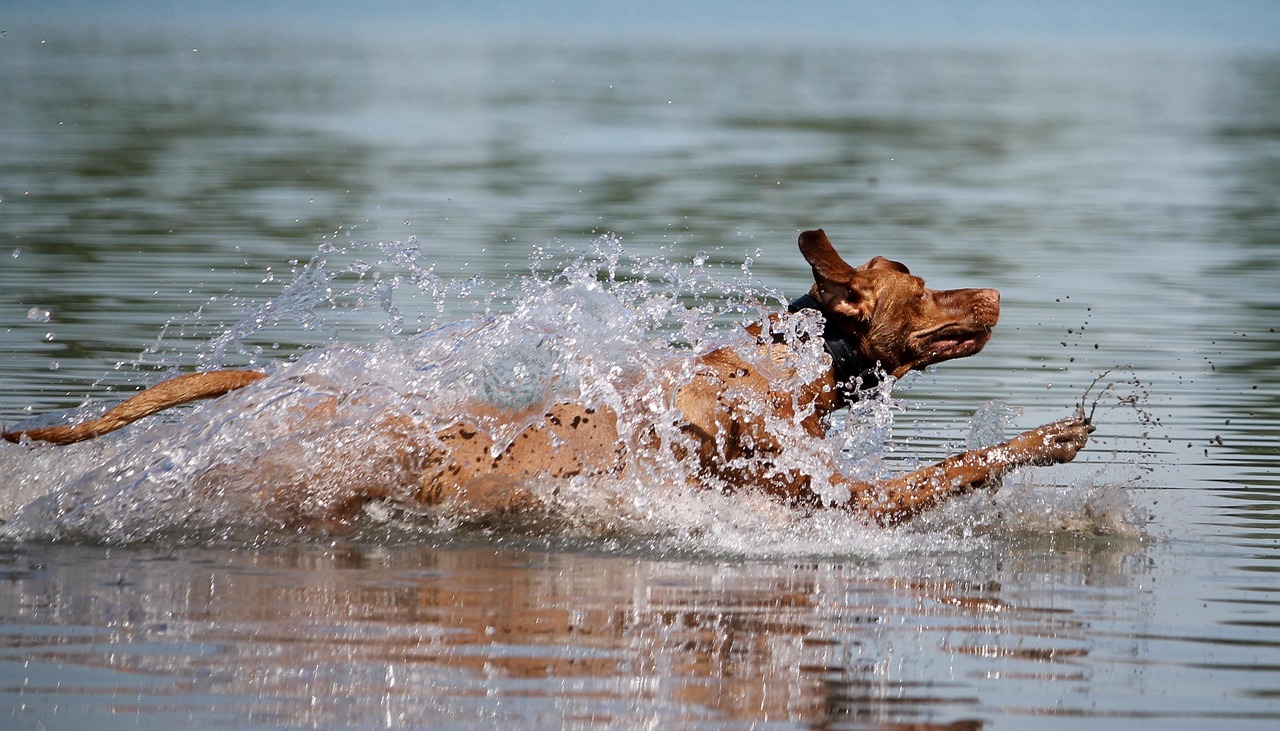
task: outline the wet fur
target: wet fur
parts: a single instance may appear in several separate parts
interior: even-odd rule
[[[370,500],[388,498],[429,506],[460,504],[481,514],[535,509],[540,501],[527,487],[529,478],[608,474],[621,470],[637,451],[660,448],[653,434],[622,440],[616,414],[610,410],[562,402],[524,430],[496,457],[493,438],[464,422],[433,433],[404,415],[390,415],[366,427],[380,435],[377,462],[385,467],[366,474],[351,470],[341,455],[315,467],[342,487],[339,495],[317,506],[311,485],[286,477],[272,483],[265,498],[268,509],[289,524],[342,524]],[[978,353],[988,340],[999,316],[999,294],[991,289],[930,290],[901,263],[878,257],[857,268],[841,259],[821,229],[800,235],[799,248],[814,273],[811,299],[860,362],[896,377],[938,362]],[[766,468],[786,447],[765,425],[774,419],[796,424],[814,439],[823,437],[827,417],[846,402],[833,370],[802,386],[798,393],[774,392],[774,381],[754,356],[724,347],[701,356],[693,379],[673,386],[686,446],[673,446],[679,459],[696,459],[701,483],[735,491],[758,489],[790,505],[814,507],[822,505],[809,475]],[[1081,414],[1024,433],[1000,445],[966,452],[894,479],[871,483],[848,479],[833,470],[831,480],[848,489],[849,496],[840,506],[884,525],[907,519],[947,498],[993,483],[1014,467],[1068,462],[1083,448],[1093,427]],[[96,419],[77,425],[3,434],[7,440],[67,444],[96,437],[167,408],[243,388],[267,376],[257,371],[226,370],[180,376],[145,390]],[[772,365],[787,370],[787,346],[756,326],[751,329]],[[297,416],[311,426],[332,420],[337,399]],[[769,404],[767,416],[746,408],[748,402]]]

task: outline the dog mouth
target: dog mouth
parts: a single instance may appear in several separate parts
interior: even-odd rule
[[[923,332],[914,334],[913,338],[917,343],[916,350],[922,355],[916,367],[921,367],[947,360],[971,356],[980,351],[991,338],[992,328],[985,326],[977,326],[951,323]]]

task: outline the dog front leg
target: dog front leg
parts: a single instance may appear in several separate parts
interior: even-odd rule
[[[859,483],[853,486],[847,508],[867,515],[882,525],[891,525],[908,519],[952,496],[966,493],[994,482],[1013,469],[1024,466],[1057,464],[1071,461],[1085,445],[1094,428],[1086,418],[1071,417],[1025,432],[1004,443],[952,456],[934,465],[920,469],[898,478],[877,483]]]

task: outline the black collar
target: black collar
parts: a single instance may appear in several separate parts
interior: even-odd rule
[[[860,392],[879,386],[881,371],[873,364],[866,363],[850,346],[849,342],[827,316],[820,302],[809,293],[789,303],[788,312],[795,313],[806,308],[816,310],[824,315],[825,321],[823,336],[825,349],[832,359],[832,368],[837,387],[846,403],[851,404],[859,400]]]

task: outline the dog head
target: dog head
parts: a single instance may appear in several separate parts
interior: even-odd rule
[[[801,233],[798,246],[813,270],[815,282],[810,294],[820,304],[825,318],[841,332],[846,343],[867,365],[877,364],[887,373],[899,378],[909,371],[952,359],[970,356],[980,351],[989,339],[999,316],[999,293],[993,289],[931,290],[902,264],[879,256],[856,268],[841,259],[822,229]]]

